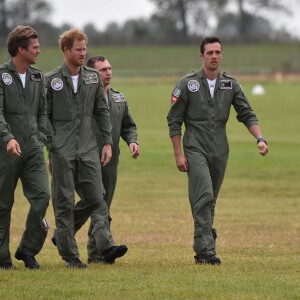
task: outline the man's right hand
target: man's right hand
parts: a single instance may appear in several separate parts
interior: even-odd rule
[[[112,156],[112,148],[110,144],[106,144],[103,146],[101,158],[101,163],[104,168],[110,161]]]
[[[21,155],[21,150],[20,146],[16,140],[14,139],[10,139],[12,140],[9,140],[6,147],[7,147],[7,152],[12,155],[19,156]]]
[[[179,171],[183,172],[187,172],[188,170],[188,162],[184,155],[181,153],[182,154],[178,154],[175,156],[176,162],[177,167]]]

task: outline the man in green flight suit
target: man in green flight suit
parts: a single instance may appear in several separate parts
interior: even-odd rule
[[[104,93],[109,106],[111,123],[112,125],[112,137],[113,141],[112,152],[112,158],[109,164],[103,167],[102,168],[102,180],[106,192],[104,197],[109,210],[111,205],[117,181],[117,176],[120,150],[119,147],[120,136],[126,142],[129,147],[132,156],[135,160],[139,154],[139,148],[137,138],[137,127],[130,113],[127,102],[123,94],[109,87],[112,77],[112,72],[110,62],[103,56],[96,56],[90,58],[87,62],[87,66],[95,69],[99,72],[104,85]],[[88,251],[89,262],[98,263],[114,263],[114,260],[107,261],[102,255],[107,234],[107,227],[100,225],[102,224],[100,215],[96,210],[91,216],[91,222],[88,234],[89,234]],[[100,152],[103,146],[103,141],[101,133],[96,130],[97,142]],[[115,245],[112,239],[110,239],[111,245]],[[112,218],[109,216],[110,222]]]
[[[259,153],[264,156],[268,153],[267,143],[263,137],[256,116],[243,92],[241,87],[234,78],[219,70],[222,57],[222,48],[221,41],[216,37],[206,37],[200,45],[200,56],[203,62],[202,68],[198,71],[187,75],[177,84],[173,90],[171,98],[171,107],[167,119],[177,167],[179,171],[188,173],[188,183],[189,197],[194,223],[194,241],[193,248],[195,252],[195,263],[217,265],[222,262],[216,255],[216,231],[213,227],[215,205],[223,180],[227,163],[229,148],[226,133],[226,124],[228,120],[231,106],[232,104],[237,114],[237,119],[245,125],[257,141]],[[183,139],[184,155],[181,149],[181,130],[183,122],[185,126],[185,133]]]
[[[104,166],[109,163],[112,153],[111,146],[112,142],[109,112],[103,92],[103,85],[99,74],[96,70],[83,66],[86,55],[87,36],[81,31],[74,28],[60,35],[59,44],[64,56],[64,64],[58,67],[46,75],[47,105],[49,122],[48,127],[53,136],[48,138],[47,145],[49,152],[52,174],[52,196],[56,225],[53,241],[56,245],[61,256],[67,262],[66,266],[72,268],[85,268],[86,266],[79,258],[78,247],[74,236],[77,231],[95,209],[101,207],[103,214],[109,215],[103,196],[103,190],[101,182],[101,168],[96,138],[91,126],[93,117],[95,118],[98,128],[102,135],[104,144],[101,155],[101,162]],[[81,200],[75,204],[75,189],[79,195]],[[80,223],[77,228],[74,224],[74,219]]]
[[[19,246],[15,254],[16,259],[23,260],[26,268],[39,270],[40,266],[34,257],[40,252],[46,238],[49,226],[44,218],[49,204],[50,194],[48,184],[48,176],[43,150],[47,132],[47,117],[46,102],[42,72],[29,65],[35,64],[40,51],[37,32],[32,27],[20,25],[11,31],[8,37],[8,51],[12,58],[4,64],[0,65],[0,269],[14,269],[9,250],[9,237],[12,207],[14,202],[14,193],[19,177],[22,183],[24,194],[30,204],[30,209],[27,217],[26,226]]]

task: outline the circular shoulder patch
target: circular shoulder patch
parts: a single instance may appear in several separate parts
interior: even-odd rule
[[[195,92],[198,91],[200,87],[200,83],[198,81],[194,80],[190,80],[188,83],[188,88],[191,92]]]
[[[2,75],[2,79],[3,81],[6,85],[10,85],[12,82],[12,77],[11,75],[7,73],[3,73]]]
[[[62,89],[63,87],[63,81],[59,78],[54,78],[53,80],[52,78],[51,85],[51,86],[54,90],[58,91]]]

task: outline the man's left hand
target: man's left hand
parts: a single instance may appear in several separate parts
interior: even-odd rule
[[[257,144],[258,145],[259,153],[263,156],[267,155],[268,151],[268,147],[266,143],[262,141]]]

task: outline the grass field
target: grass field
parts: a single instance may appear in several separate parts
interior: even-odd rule
[[[113,86],[125,93],[139,128],[141,154],[137,162],[131,159],[127,147],[122,143],[118,186],[112,207],[112,229],[116,244],[125,243],[130,247],[128,253],[114,265],[90,265],[84,270],[67,270],[50,240],[55,226],[51,205],[46,215],[52,225],[45,245],[37,259],[42,267],[40,271],[27,271],[21,262],[14,260],[17,271],[0,271],[0,299],[300,299],[299,277],[300,257],[300,221],[299,162],[300,150],[299,127],[299,85],[295,83],[277,85],[272,82],[265,83],[266,95],[253,97],[249,93],[254,82],[243,82],[243,87],[260,119],[264,134],[270,145],[270,154],[264,158],[257,153],[255,140],[249,135],[243,125],[238,124],[233,112],[227,128],[231,149],[227,175],[218,200],[215,225],[218,230],[218,254],[223,263],[220,267],[194,265],[192,248],[193,226],[187,195],[187,177],[176,169],[167,129],[166,120],[173,80],[133,79],[116,79]],[[28,205],[19,185],[12,216],[11,237],[11,251],[14,255],[24,226]],[[82,260],[86,262],[87,225],[77,235]]]
[[[177,77],[192,71],[200,65],[199,58],[199,46],[193,45],[191,46],[165,46],[161,47],[143,46],[120,46],[108,47],[110,46],[96,47],[88,47],[88,56],[103,54],[108,57],[113,67],[115,75],[119,77],[138,77],[164,75]],[[231,45],[223,44],[223,69],[232,74],[255,74],[260,73],[267,74],[271,74],[277,71],[290,72],[299,72],[300,68],[300,43],[295,43],[291,44],[275,44]],[[37,65],[43,72],[47,72],[63,62],[63,56],[58,47],[49,48],[45,48],[41,45],[41,53],[38,59]],[[5,47],[0,52],[0,62],[6,61],[8,56]]]

